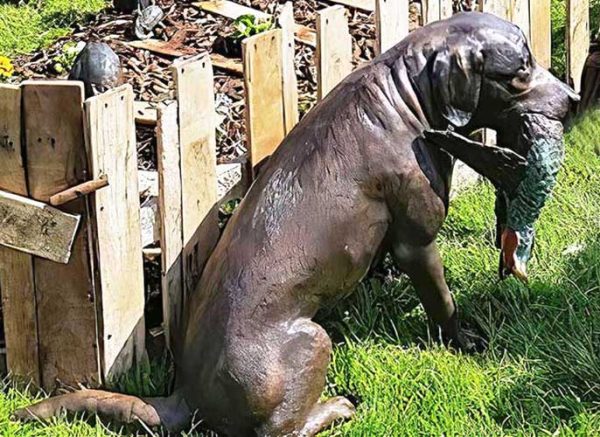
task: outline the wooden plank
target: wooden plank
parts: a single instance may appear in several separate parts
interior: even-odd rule
[[[377,53],[383,53],[401,41],[409,32],[408,26],[409,24],[409,4],[408,0],[376,0],[376,24],[377,42],[376,47]]]
[[[211,53],[210,56],[211,61],[214,67],[226,71],[239,75],[243,75],[243,65],[240,59],[228,58],[222,55],[215,53]]]
[[[243,15],[252,15],[259,19],[267,20],[273,17],[269,14],[228,0],[211,0],[209,1],[201,1],[192,4],[204,11],[223,16],[234,20]]]
[[[567,0],[567,27],[566,31],[567,39],[567,66],[568,82],[574,87],[575,91],[579,93],[581,89],[581,77],[586,58],[589,50],[590,39],[589,20],[589,0]]]
[[[525,35],[528,41],[531,41],[530,24],[530,0],[512,0],[510,13],[511,21],[521,29]]]
[[[195,287],[206,261],[218,239],[218,211],[213,208],[217,202],[216,161],[216,143],[213,71],[210,59],[207,54],[174,64],[173,68],[179,115],[179,140],[181,151],[182,194],[184,261],[184,291],[186,295]]]
[[[511,4],[513,0],[482,0],[479,4],[480,11],[494,14],[503,19],[510,21],[511,17]]]
[[[31,381],[36,387],[41,384],[39,361],[37,320],[33,271],[33,259],[30,255],[0,246],[0,290],[2,297],[2,305],[8,369],[15,378],[23,380],[26,384]],[[0,188],[24,196],[28,194],[21,138],[22,125],[21,116],[21,87],[0,85],[0,156]]]
[[[425,25],[430,23],[436,21],[440,20],[441,14],[441,7],[440,0],[423,0],[422,4],[422,8],[423,24]]]
[[[142,125],[154,126],[157,122],[157,110],[155,106],[147,102],[135,101],[134,104],[134,110],[135,122]]]
[[[274,29],[245,39],[242,43],[242,48],[245,72],[246,108],[246,120],[248,144],[252,166],[254,167],[273,153],[285,136],[286,130],[283,95],[282,40],[282,29]]]
[[[87,382],[93,385],[100,382],[100,368],[97,354],[95,286],[91,276],[90,255],[87,231],[77,233],[69,263],[65,265],[34,257],[34,271],[36,294],[42,386],[48,390],[52,390],[57,380],[67,384]],[[37,82],[25,82],[22,88],[29,196],[46,203],[51,195],[87,180],[83,126],[83,86],[80,82],[60,81],[41,81]],[[82,215],[82,229],[88,229],[85,199],[81,198],[61,207],[62,211]]]
[[[531,44],[533,53],[536,60],[541,66],[547,69],[551,67],[551,0],[530,0],[531,34]]]
[[[65,213],[55,208],[28,198],[0,190],[0,222],[2,226],[0,230],[0,244],[4,246],[64,264],[68,263],[70,257],[72,245],[79,225],[80,216]]]
[[[172,351],[177,343],[174,333],[178,332],[183,308],[182,232],[181,157],[180,152],[177,119],[178,110],[176,102],[158,109],[157,145],[159,184],[159,209],[162,223],[161,228],[160,245],[162,253],[161,265],[163,309],[163,324],[167,345]]]
[[[453,14],[453,0],[440,0],[440,19],[445,19],[451,17]]]
[[[341,6],[333,6],[317,12],[317,29],[318,41],[316,57],[318,81],[317,99],[321,100],[342,80],[352,71],[352,42],[348,27],[348,21],[345,14],[345,8]]]
[[[283,7],[279,19],[279,23],[282,29],[282,61],[284,112],[285,130],[286,136],[299,121],[298,98],[298,87],[295,66],[294,22],[293,2],[286,2]]]
[[[109,380],[127,370],[142,357],[144,350],[144,283],[140,220],[140,210],[137,169],[136,136],[134,114],[134,94],[130,85],[125,85],[87,100],[85,104],[86,124],[86,140],[91,178],[98,179],[105,176],[110,181],[110,185],[92,194],[92,215],[94,219],[93,233],[96,246],[97,271],[99,275],[98,291],[100,307],[99,311],[102,322],[100,352],[104,380]]]
[[[346,6],[348,7],[357,9],[368,12],[375,12],[376,8],[375,0],[326,0],[333,3]]]
[[[234,20],[243,15],[252,15],[261,20],[269,20],[273,18],[272,15],[228,0],[212,0],[193,3],[193,5],[206,12],[208,12]],[[295,39],[314,48],[316,45],[316,36],[315,31],[304,25],[294,24]]]

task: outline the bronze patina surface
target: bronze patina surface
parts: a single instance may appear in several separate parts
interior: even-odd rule
[[[399,44],[349,76],[300,122],[270,159],[227,226],[187,306],[187,322],[181,336],[181,354],[176,358],[176,380],[172,396],[162,399],[143,399],[97,391],[86,391],[54,398],[15,413],[19,417],[50,417],[61,409],[96,412],[124,422],[140,420],[174,430],[186,425],[194,412],[212,427],[231,436],[312,436],[338,419],[351,417],[355,408],[342,397],[321,401],[332,346],[326,331],[311,320],[319,308],[352,290],[367,272],[378,252],[391,251],[399,267],[409,275],[430,319],[447,342],[459,348],[469,348],[458,326],[457,311],[444,277],[443,266],[434,240],[446,218],[454,157],[438,145],[440,135],[423,136],[423,132],[452,130],[463,137],[482,127],[497,129],[499,144],[515,153],[498,153],[511,159],[504,172],[517,168],[521,177],[538,164],[532,161],[548,143],[554,151],[562,138],[562,123],[575,96],[571,90],[535,63],[522,32],[514,25],[488,14],[463,13],[414,31]],[[462,159],[484,161],[477,170],[496,181],[504,201],[503,236],[510,231],[510,247],[503,247],[504,270],[521,273],[516,260],[520,229],[510,229],[510,223],[535,220],[541,207],[538,201],[524,209],[526,190],[507,172],[505,186],[493,159],[479,159],[480,147],[475,155],[462,151]],[[448,150],[461,150],[459,136],[452,136]],[[514,219],[513,205],[527,212],[520,220]],[[536,176],[529,175],[530,187],[536,187]],[[536,154],[528,154],[535,142]]]

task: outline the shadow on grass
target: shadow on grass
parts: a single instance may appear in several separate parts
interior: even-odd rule
[[[522,285],[513,279],[501,283],[492,276],[473,274],[475,283],[467,293],[458,293],[457,297],[463,320],[467,325],[478,327],[489,342],[488,351],[473,358],[484,365],[491,362],[501,366],[506,360],[523,363],[527,369],[512,382],[496,392],[488,411],[491,417],[506,430],[525,429],[545,430],[556,429],[576,419],[582,412],[600,412],[600,239],[590,239],[571,250],[575,253],[555,254],[560,260],[555,268],[565,274],[552,278],[533,279],[529,286]],[[319,318],[337,344],[343,346],[346,342],[388,344],[405,348],[430,346],[426,317],[419,304],[414,290],[405,276],[398,279],[390,277],[383,280],[379,277],[368,279],[360,285],[353,295],[328,311],[320,314]],[[453,271],[449,268],[449,282],[461,283],[465,279],[453,281]],[[493,275],[488,269],[484,274]],[[352,397],[353,393],[341,392]]]

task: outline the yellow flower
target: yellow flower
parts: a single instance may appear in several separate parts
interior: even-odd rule
[[[6,57],[2,56],[0,56],[0,78],[5,78],[5,79],[9,78],[13,75],[14,71],[14,67],[10,59]]]

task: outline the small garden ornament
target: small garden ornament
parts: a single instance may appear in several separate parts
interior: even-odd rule
[[[355,408],[345,397],[322,398],[332,346],[326,331],[312,319],[321,307],[353,290],[369,269],[378,253],[390,251],[401,269],[409,275],[427,313],[446,341],[457,348],[472,349],[460,329],[455,304],[445,281],[442,262],[435,241],[447,215],[452,171],[456,154],[488,176],[497,185],[504,210],[500,217],[503,272],[523,277],[532,248],[534,222],[552,188],[563,153],[563,121],[576,94],[535,62],[522,32],[512,24],[489,14],[469,12],[417,29],[396,46],[346,78],[300,122],[271,157],[228,224],[186,306],[186,320],[177,349],[175,387],[170,397],[148,399],[90,390],[56,397],[16,412],[17,417],[46,419],[61,411],[92,412],[123,422],[145,421],[146,425],[182,429],[194,414],[210,426],[230,436],[313,436],[337,420],[351,418]],[[483,127],[497,130],[500,147],[486,150],[464,137]]]
[[[84,83],[85,94],[86,98],[99,94],[116,87],[122,83],[122,71],[120,61],[116,54],[106,43],[100,42],[90,42],[79,53],[70,72],[69,80],[78,80]]]

